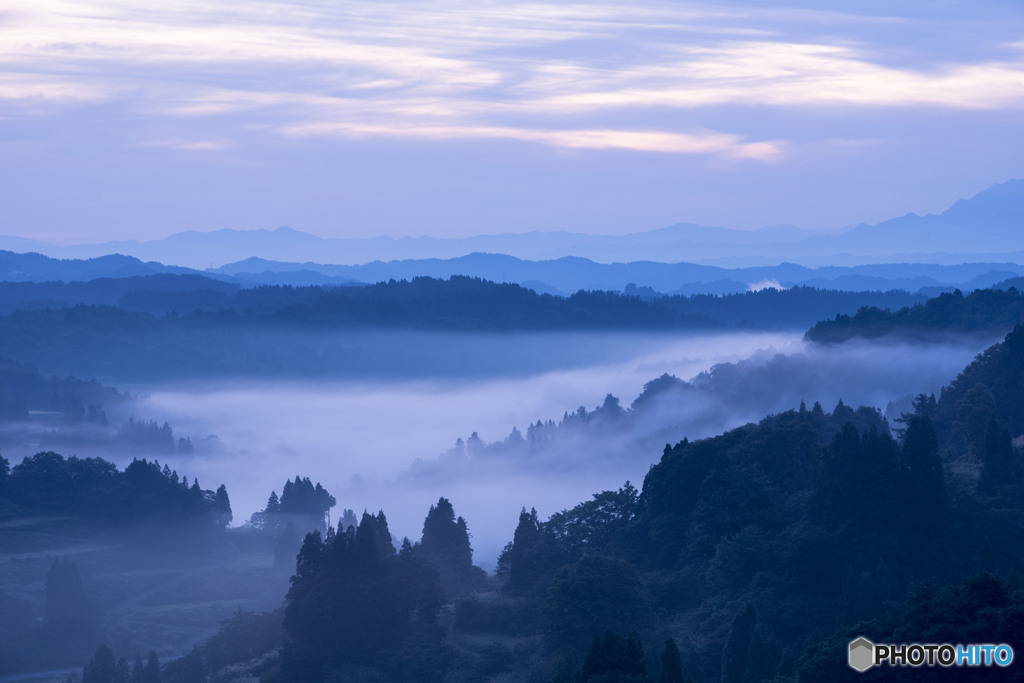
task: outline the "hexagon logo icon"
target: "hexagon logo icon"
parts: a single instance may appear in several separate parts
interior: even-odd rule
[[[859,672],[863,672],[874,665],[874,644],[865,638],[861,637],[849,643],[848,660],[849,666]]]

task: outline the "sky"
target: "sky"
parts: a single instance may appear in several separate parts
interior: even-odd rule
[[[140,3],[121,0],[0,0],[0,233],[64,244],[163,237],[182,230],[271,229],[283,224],[324,237],[419,236],[453,237],[534,230],[624,234],[686,222],[745,229],[782,223],[832,229],[906,214],[936,212],[997,182],[1024,177],[1024,4],[1014,0],[918,2],[637,2],[281,1]]]

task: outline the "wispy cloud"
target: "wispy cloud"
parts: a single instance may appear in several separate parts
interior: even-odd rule
[[[184,151],[221,151],[232,147],[231,143],[223,141],[201,140],[183,140],[173,139],[171,140],[164,140],[152,141],[143,144],[148,146],[159,147]]]
[[[738,136],[710,132],[690,135],[656,131],[652,132],[620,130],[545,130],[506,127],[426,126],[389,126],[331,123],[315,123],[285,128],[284,133],[297,136],[330,135],[349,137],[372,136],[406,137],[435,140],[476,138],[509,139],[548,144],[557,147],[573,149],[617,149],[649,152],[699,154],[722,154],[729,157],[765,160],[774,160],[781,154],[783,144],[778,142],[745,142]]]
[[[186,1],[159,10],[121,1],[38,0],[7,11],[0,39],[0,114],[59,112],[85,103],[116,102],[148,117],[189,117],[240,114],[285,135],[407,136],[427,139],[506,138],[576,149],[618,149],[764,160],[778,159],[785,144],[739,131],[709,131],[681,116],[644,117],[649,111],[691,111],[713,106],[1007,108],[1018,110],[1024,105],[1024,48],[1018,43],[1001,46],[1000,59],[943,60],[916,67],[887,62],[885,53],[848,29],[865,23],[902,21],[892,17],[857,17],[824,12],[784,12],[656,3],[644,6],[615,4],[471,3],[442,0],[424,3],[324,2],[313,0],[251,2],[237,8]],[[786,35],[794,20],[815,26],[806,36]],[[604,115],[620,117],[614,125],[594,123]],[[625,124],[617,112],[637,112],[627,118],[645,125]]]

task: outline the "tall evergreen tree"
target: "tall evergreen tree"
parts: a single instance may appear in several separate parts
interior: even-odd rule
[[[161,671],[159,661],[155,651],[150,651],[148,655],[142,679],[142,683],[161,683]]]
[[[213,501],[213,510],[216,521],[219,526],[225,527],[232,521],[233,517],[229,497],[225,485],[221,484],[216,491]]]
[[[100,645],[92,658],[85,666],[83,670],[82,683],[128,683],[123,676],[111,649],[105,645]]]
[[[407,546],[402,554],[396,554],[384,512],[374,515],[364,513],[358,527],[324,540],[318,532],[307,535],[297,559],[296,570],[287,598],[284,623],[290,639],[281,660],[288,680],[327,680],[329,672],[352,665],[379,665],[382,660],[394,657],[402,640],[414,625],[432,623],[440,606],[440,593],[436,572],[417,559]]]
[[[934,535],[940,534],[946,527],[949,511],[942,464],[938,451],[938,441],[928,413],[920,413],[908,418],[902,449],[902,459],[906,467],[904,488],[904,495],[900,497],[908,527],[919,532]]]
[[[556,561],[555,550],[548,533],[542,526],[534,508],[527,512],[524,506],[520,514],[518,523],[513,536],[513,541],[506,545],[498,561],[497,573],[505,579],[505,590],[519,591],[538,587],[543,577],[549,574]]]
[[[658,678],[658,683],[685,683],[686,681],[682,670],[681,657],[678,647],[673,638],[668,638],[666,642],[660,658],[661,666],[661,671]]]
[[[585,660],[575,678],[576,683],[645,683],[648,679],[642,646],[636,633],[632,633],[627,638],[608,630],[602,638],[594,638]]]
[[[419,548],[420,553],[439,573],[446,592],[450,595],[454,595],[470,587],[475,575],[472,563],[472,551],[467,524],[461,516],[456,519],[452,504],[442,496],[436,505],[432,505],[424,522],[422,538]]]
[[[985,432],[984,445],[982,453],[982,468],[978,483],[978,490],[987,494],[992,494],[1014,483],[1017,475],[1017,469],[1014,457],[1012,441],[1009,431],[998,422],[997,418],[991,417],[988,422]]]
[[[1,455],[0,456],[0,495],[3,495],[5,483],[10,473],[10,462]]]

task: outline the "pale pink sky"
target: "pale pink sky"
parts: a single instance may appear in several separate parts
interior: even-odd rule
[[[241,3],[180,2],[156,9],[122,0],[38,0],[6,7],[0,39],[0,233],[65,243],[158,238],[180,230],[251,229],[286,225],[326,237],[423,235],[452,236],[533,230],[621,233],[658,228],[681,221],[745,228],[781,223],[830,228],[940,210],[997,182],[1024,175],[1024,13],[1019,2],[871,2],[795,3],[700,3],[406,2],[266,0]]]

